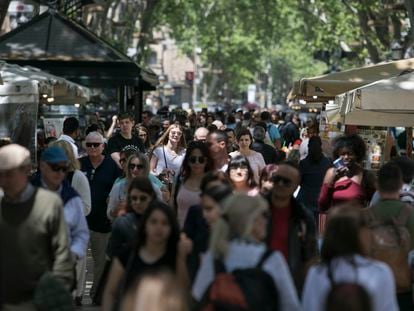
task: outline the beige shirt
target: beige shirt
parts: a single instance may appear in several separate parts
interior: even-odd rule
[[[63,280],[69,289],[73,279],[73,264],[70,252],[67,229],[63,212],[63,204],[58,195],[47,190],[39,188],[34,196],[33,186],[28,185],[23,194],[31,194],[29,198],[20,202],[7,202],[4,197],[0,204],[0,261],[3,272],[0,283],[8,285],[3,289],[7,304],[17,304],[30,301],[33,297],[33,293],[40,278],[46,271],[50,271],[56,276]]]

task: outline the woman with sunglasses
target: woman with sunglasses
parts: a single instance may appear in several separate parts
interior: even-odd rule
[[[248,159],[251,169],[253,173],[254,180],[258,185],[259,181],[260,171],[266,166],[264,159],[261,153],[255,151],[250,148],[253,141],[252,135],[249,129],[244,128],[239,131],[236,136],[237,143],[240,149],[229,154],[233,158],[236,156],[240,155],[244,156]]]
[[[177,220],[170,206],[155,200],[148,207],[145,211],[140,221],[135,239],[135,246],[125,248],[115,256],[111,268],[108,281],[106,285],[102,307],[102,311],[107,311],[118,310],[118,306],[120,301],[128,290],[148,273],[166,270],[175,273],[179,281],[184,288],[188,285],[188,275],[186,267],[186,259],[192,247],[191,242],[186,238],[184,234],[180,235]]]
[[[109,195],[109,200],[108,204],[107,213],[108,218],[112,220],[116,217],[125,214],[126,210],[127,202],[127,190],[132,180],[138,176],[149,177],[149,166],[147,158],[143,153],[137,152],[130,156],[126,161],[125,167],[126,173],[126,177],[122,180],[114,184],[111,191]],[[160,185],[155,183],[151,181],[156,192],[157,197],[160,198],[162,197],[160,190]]]
[[[208,147],[202,142],[194,141],[189,144],[183,162],[180,174],[176,180],[175,186],[173,192],[173,201],[172,203],[177,212],[178,222],[181,228],[183,228],[188,211],[191,206],[200,204],[200,187],[201,181],[205,173],[212,169],[213,165],[212,159],[210,157]]]
[[[129,185],[128,190],[126,210],[126,214],[118,217],[114,221],[112,225],[112,231],[107,250],[107,255],[111,258],[119,252],[122,248],[132,241],[136,234],[138,228],[138,224],[144,212],[152,201],[157,198],[152,184],[148,177],[142,176],[134,177]]]
[[[83,210],[85,217],[91,212],[91,193],[89,183],[87,178],[80,170],[80,163],[75,157],[72,147],[69,142],[62,140],[51,142],[50,146],[53,147],[53,146],[61,148],[65,153],[68,159],[67,165],[66,181],[78,192],[83,204]],[[86,269],[87,259],[85,255],[76,262],[76,278],[77,282],[75,292],[75,303],[77,306],[81,306],[85,287],[86,277]]]
[[[192,295],[198,302],[202,299],[216,275],[215,267],[222,264],[225,270],[230,273],[237,269],[245,269],[257,267],[265,272],[273,282],[272,287],[267,288],[268,297],[279,297],[272,300],[274,306],[266,305],[269,310],[284,310],[288,311],[301,309],[289,268],[282,254],[277,251],[269,251],[263,242],[266,237],[268,215],[269,211],[268,203],[260,196],[252,197],[242,194],[233,194],[224,201],[220,218],[216,220],[211,232],[209,249],[202,259],[192,290]],[[260,306],[253,306],[257,309],[261,309]]]
[[[150,172],[167,182],[172,183],[173,177],[179,173],[186,151],[186,143],[183,129],[180,125],[172,124],[155,144],[150,157]]]
[[[253,172],[251,168],[248,159],[242,155],[238,155],[230,160],[227,171],[229,178],[235,192],[248,194],[250,196],[254,196],[259,194],[259,190],[256,185]]]

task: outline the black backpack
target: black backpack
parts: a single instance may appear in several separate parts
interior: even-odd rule
[[[273,251],[267,249],[255,267],[243,269],[235,269],[232,273],[226,272],[223,261],[219,260],[215,260],[215,278],[200,303],[196,310],[205,311],[272,311],[278,310],[278,291],[271,276],[262,269],[263,264]]]

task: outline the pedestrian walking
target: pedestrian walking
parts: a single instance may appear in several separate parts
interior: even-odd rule
[[[73,283],[73,263],[70,251],[67,227],[65,221],[62,201],[58,195],[45,189],[35,187],[29,183],[28,176],[31,170],[30,152],[24,147],[15,144],[11,144],[0,148],[0,186],[3,190],[4,195],[0,203],[0,300],[3,304],[2,310],[18,310],[31,311],[37,310],[34,300],[34,295],[40,283],[41,278],[49,272],[62,283],[67,292]],[[48,297],[52,299],[57,297]]]

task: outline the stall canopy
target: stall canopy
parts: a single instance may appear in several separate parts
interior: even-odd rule
[[[69,104],[82,104],[87,102],[90,98],[90,90],[87,88],[63,78],[49,74],[40,70],[40,69],[28,66],[24,67],[0,61],[0,75],[2,79],[4,89],[1,94],[0,101],[9,101],[11,96],[19,94],[24,96],[24,89],[23,85],[31,85],[35,86],[34,95],[51,104],[58,104],[62,105]],[[20,91],[11,92],[11,89],[16,89]]]
[[[55,11],[50,10],[37,16],[27,23],[0,37],[0,58],[8,62],[25,66],[29,65],[44,70],[72,81],[90,87],[122,87],[126,86],[137,87],[141,90],[154,90],[158,82],[158,78],[152,71],[141,68],[128,57],[82,26]]]
[[[322,98],[327,100],[336,98],[335,96],[379,80],[391,78],[402,74],[414,70],[414,58],[413,58],[390,62],[380,63],[375,65],[338,72],[310,78],[304,78],[299,81],[296,81],[288,99],[322,100],[320,99]]]
[[[384,79],[354,90],[338,95],[335,100],[335,105],[345,124],[373,126],[391,126],[412,127],[414,124],[414,73],[408,73],[403,75],[389,79]]]

